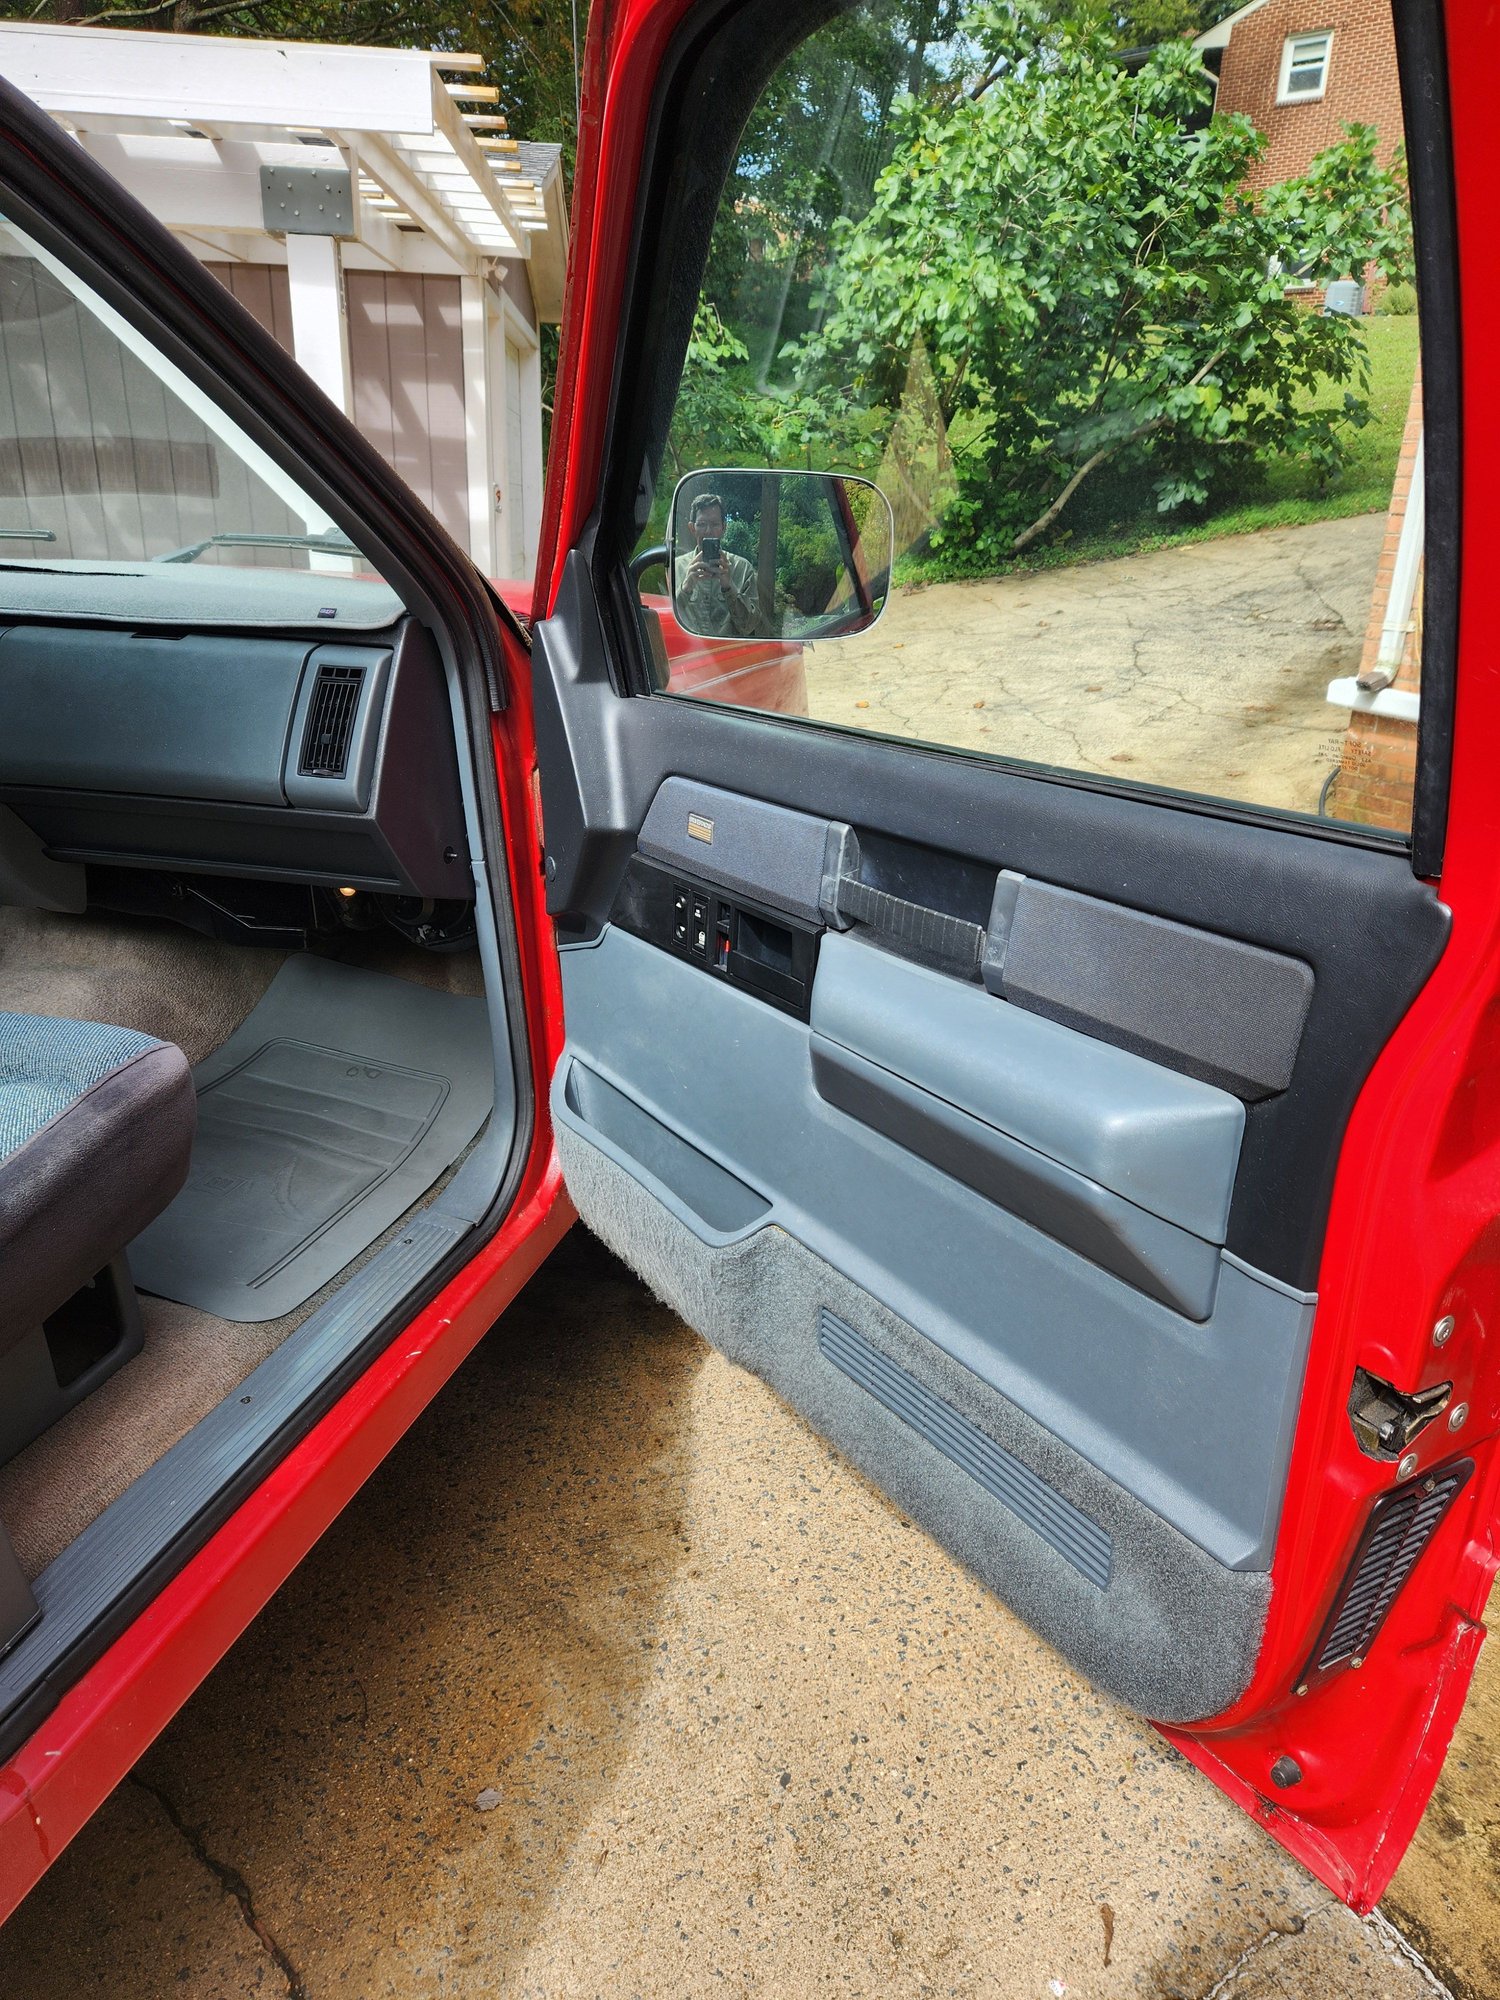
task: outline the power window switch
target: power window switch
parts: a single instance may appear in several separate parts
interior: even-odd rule
[[[686,891],[678,890],[674,898],[672,935],[674,943],[686,947],[689,937],[689,899]]]

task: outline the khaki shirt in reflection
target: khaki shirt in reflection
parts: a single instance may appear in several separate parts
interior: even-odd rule
[[[758,636],[760,631],[757,575],[747,559],[724,550],[721,557],[730,583],[743,602],[743,609],[732,603],[725,589],[716,581],[700,578],[688,584],[688,573],[698,558],[696,550],[676,557],[674,601],[683,628],[698,636]]]

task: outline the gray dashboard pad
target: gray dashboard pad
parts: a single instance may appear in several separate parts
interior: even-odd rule
[[[0,616],[113,624],[248,628],[309,629],[328,639],[352,631],[383,630],[401,619],[405,607],[394,591],[380,578],[295,568],[153,562],[119,563],[62,560],[32,565],[0,564]]]
[[[367,1248],[432,1186],[475,1137],[493,1107],[492,1065],[486,1003],[312,957],[299,955],[286,962],[262,1000],[229,1039],[195,1070],[200,1120],[187,1184],[172,1204],[130,1247],[132,1271],[141,1288],[240,1323],[274,1319],[302,1304]]]

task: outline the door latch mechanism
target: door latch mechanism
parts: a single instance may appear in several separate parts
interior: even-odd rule
[[[1397,1460],[1446,1407],[1453,1389],[1450,1381],[1412,1392],[1404,1392],[1361,1368],[1356,1368],[1347,1410],[1358,1446],[1365,1455],[1381,1460]]]

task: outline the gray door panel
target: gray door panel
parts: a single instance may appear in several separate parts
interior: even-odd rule
[[[1268,1565],[1314,1301],[1218,1252],[1212,1312],[1199,1324],[1092,1262],[826,1100],[816,1087],[810,1026],[614,925],[595,943],[562,953],[568,1045],[553,1094],[556,1121],[639,1174],[701,1241],[724,1238],[693,1206],[693,1190],[641,1160],[617,1122],[612,1136],[587,1118],[588,1090],[568,1083],[575,1062],[768,1205],[764,1220],[796,1238],[1227,1567],[1251,1569]]]
[[[850,935],[830,935],[822,941],[811,1013],[813,1033],[895,1073],[1179,1228],[1221,1245],[1224,1241],[1244,1120],[1243,1105],[1226,1092],[993,998],[986,990],[927,969]]]

